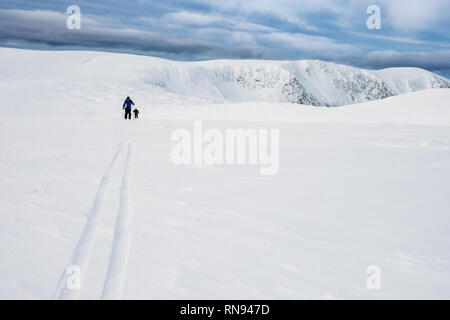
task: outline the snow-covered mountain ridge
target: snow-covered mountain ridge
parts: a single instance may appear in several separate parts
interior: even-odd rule
[[[146,81],[170,91],[188,95],[193,93],[196,97],[210,99],[216,102],[227,101],[239,102],[247,101],[286,102],[318,106],[337,106],[381,99],[415,91],[433,88],[450,88],[450,81],[428,71],[416,68],[396,68],[377,71],[372,71],[315,60],[308,60],[285,62],[261,61],[234,61],[226,60],[191,63],[177,63],[169,62],[167,66],[151,68]]]
[[[77,51],[61,51],[57,52],[35,51],[1,48],[0,54],[3,62],[3,76],[9,83],[13,75],[21,79],[29,78],[36,73],[42,82],[48,77],[52,79],[59,78],[65,83],[71,82],[79,89],[80,80],[91,88],[102,86],[106,95],[110,89],[119,94],[120,88],[149,93],[168,92],[185,99],[197,99],[212,103],[260,101],[281,103],[285,102],[317,106],[339,106],[376,100],[416,91],[434,88],[450,88],[450,80],[420,68],[393,68],[375,71],[315,60],[283,61],[251,60],[217,60],[194,62],[182,62],[144,56],[99,52]],[[20,69],[8,64],[9,59],[22,62]]]

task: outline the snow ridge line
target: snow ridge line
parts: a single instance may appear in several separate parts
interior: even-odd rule
[[[119,156],[124,150],[122,142],[121,143],[104,173],[101,179],[95,198],[93,202],[86,221],[85,226],[72,255],[72,259],[69,265],[63,270],[57,286],[53,295],[53,299],[70,300],[77,299],[81,293],[85,280],[94,242],[97,234],[98,222],[101,216],[101,211],[106,192],[109,188],[111,172],[115,165]],[[80,272],[80,280],[81,287],[77,289],[67,287],[69,282],[73,276],[69,270],[70,266],[76,266]]]
[[[128,150],[125,162],[120,193],[120,203],[115,226],[114,235],[109,264],[104,284],[102,295],[102,299],[110,300],[123,298],[129,257],[132,231],[132,216],[131,199],[130,176],[130,162],[132,151],[132,147],[128,141]]]

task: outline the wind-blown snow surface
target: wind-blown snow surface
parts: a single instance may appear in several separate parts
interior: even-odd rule
[[[433,89],[351,106],[328,108],[257,102],[216,104],[154,86],[149,79],[149,68],[162,68],[167,61],[152,58],[92,52],[47,52],[0,49],[0,150],[0,298],[227,298],[450,298],[450,199],[450,89]],[[171,133],[178,128],[192,129],[193,119],[202,120],[204,128],[280,128],[280,172],[274,176],[260,176],[257,166],[176,166],[170,161]],[[66,266],[74,263],[83,265],[82,291],[68,294],[60,286]],[[121,105],[126,95],[130,95],[141,111],[141,120],[127,122],[121,119]],[[381,267],[381,290],[368,290],[366,269],[370,264]]]

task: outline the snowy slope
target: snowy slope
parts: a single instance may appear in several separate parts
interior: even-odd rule
[[[248,299],[368,299],[450,298],[450,224],[448,191],[450,186],[450,89],[430,89],[339,108],[316,108],[291,104],[244,101],[262,97],[252,96],[255,91],[273,94],[269,89],[247,89],[233,82],[218,80],[213,71],[206,77],[206,70],[220,70],[231,62],[178,63],[147,57],[87,52],[49,52],[0,49],[0,240],[0,298],[49,299],[53,298]],[[280,172],[273,176],[260,176],[258,167],[249,165],[177,166],[170,160],[172,131],[182,128],[192,130],[193,120],[204,119],[203,127],[224,130],[228,128],[280,129]],[[403,90],[411,90],[413,83],[435,78],[424,70],[374,71],[374,76]],[[73,264],[82,266],[83,278],[81,290],[75,293],[64,289],[66,267]],[[126,122],[121,117],[121,106],[126,95],[130,95],[141,110],[141,120]],[[381,290],[370,290],[366,287],[367,269],[371,264],[381,267]],[[266,63],[276,75],[281,69],[316,62]],[[319,96],[318,81],[309,83],[308,90]],[[178,83],[166,81],[166,87],[152,83],[166,79],[168,74]],[[412,76],[409,84],[391,79],[405,79],[404,71]],[[224,92],[235,96],[222,97],[222,103],[213,103]],[[263,62],[253,61],[246,68],[255,68]]]
[[[337,106],[369,101],[431,88],[450,88],[450,80],[424,70],[415,68],[397,68],[375,71],[370,71],[342,65],[314,60],[291,61],[220,60],[196,62],[178,62],[150,57],[94,52],[43,52],[1,48],[2,72],[0,79],[11,88],[11,94],[15,94],[16,85],[5,80],[17,77],[25,86],[28,79],[40,78],[44,90],[46,79],[61,79],[60,86],[47,88],[50,97],[57,97],[57,93],[66,94],[70,89],[71,83],[82,82],[74,86],[81,91],[71,93],[75,99],[83,99],[82,95],[86,94],[85,101],[95,103],[96,92],[89,91],[100,89],[103,93],[114,94],[116,87],[125,88],[146,94],[146,100],[159,100],[150,96],[156,92],[167,93],[178,96],[180,100],[196,100],[206,102],[245,102],[250,101],[273,102],[287,102],[319,106]],[[30,92],[30,100],[36,93]],[[70,56],[70,64],[65,63]],[[112,99],[120,98],[111,96]]]
[[[173,92],[219,102],[228,101],[237,102],[248,101],[287,102],[319,106],[337,106],[380,99],[415,91],[433,88],[450,88],[450,80],[421,69],[407,68],[388,69],[379,71],[370,71],[342,65],[320,61],[299,61],[287,62],[265,61],[240,61],[220,60],[194,63],[178,63],[166,61],[162,66],[157,66],[149,69],[144,80],[152,84]]]

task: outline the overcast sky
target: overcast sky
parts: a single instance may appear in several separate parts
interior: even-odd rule
[[[415,66],[450,76],[450,0],[444,0],[283,0],[203,0],[165,1],[143,0],[128,1],[118,0],[45,0],[41,1],[23,0],[1,0],[0,5],[0,46],[43,49],[82,49],[137,53],[182,60],[229,58],[252,59],[320,59],[369,68],[379,68],[399,66]],[[66,26],[66,8],[70,5],[79,5],[82,14],[80,30],[69,30]],[[377,4],[381,9],[381,30],[369,30],[366,25],[368,5]]]

